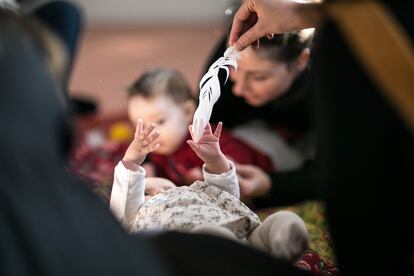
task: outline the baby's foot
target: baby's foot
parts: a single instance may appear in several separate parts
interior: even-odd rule
[[[298,260],[303,254],[307,248],[308,244],[308,234],[305,223],[299,216],[292,212],[288,211],[279,211],[266,218],[263,223],[252,232],[249,238],[249,243],[255,247],[267,251],[274,256],[291,262]]]

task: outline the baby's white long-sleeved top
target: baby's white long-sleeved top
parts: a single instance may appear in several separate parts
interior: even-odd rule
[[[145,201],[145,169],[138,165],[127,168],[120,161],[116,167],[110,202],[110,207],[115,216],[120,220],[129,231],[134,232],[152,229],[163,229],[189,231],[197,225],[214,225],[227,227],[239,237],[244,237],[253,229],[260,224],[258,217],[246,206],[239,199],[239,187],[234,164],[229,160],[231,168],[228,172],[218,175],[209,173],[203,168],[204,182],[198,180],[190,186],[175,187],[162,192]]]

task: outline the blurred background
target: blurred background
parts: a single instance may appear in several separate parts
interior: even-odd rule
[[[99,113],[104,114],[118,113],[125,110],[126,100],[126,87],[146,69],[160,66],[177,68],[183,73],[195,90],[201,77],[208,56],[218,41],[225,33],[230,23],[231,9],[237,1],[225,0],[153,0],[149,1],[137,0],[79,0],[75,2],[82,8],[85,18],[84,30],[78,48],[73,72],[70,83],[70,93],[75,96],[91,98],[97,102]]]

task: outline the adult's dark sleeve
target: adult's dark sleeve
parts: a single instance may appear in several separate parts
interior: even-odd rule
[[[287,172],[271,173],[270,175],[272,183],[271,189],[265,197],[258,198],[254,201],[254,205],[260,208],[263,208],[275,206],[283,206],[298,203],[302,201],[314,199],[323,199],[325,192],[325,188],[322,182],[318,180],[315,161],[307,161],[302,167],[296,170],[288,171]]]
[[[321,128],[319,133],[321,154],[319,160],[323,173],[323,179],[327,184],[327,214],[329,227],[334,241],[338,263],[343,275],[414,275],[414,222],[413,218],[414,148],[413,132],[403,122],[399,113],[382,91],[383,87],[370,79],[363,64],[355,53],[345,35],[331,21],[323,29],[320,46],[316,54],[315,70],[318,74],[316,79],[317,89],[318,122]],[[384,3],[412,40],[414,32],[411,10],[407,8],[408,1],[376,1]]]
[[[310,275],[310,273],[300,270],[285,262],[274,258],[269,255],[257,250],[250,248],[243,244],[226,239],[218,237],[206,235],[190,234],[175,232],[168,232],[160,235],[156,235],[150,239],[150,243],[156,248],[160,250],[160,254],[167,260],[169,265],[180,275],[187,276],[198,275],[202,276],[219,275],[236,275],[241,276],[262,275],[301,276]]]
[[[90,192],[86,185],[72,178],[65,170],[65,164],[70,128],[64,106],[60,100],[57,90],[44,65],[43,57],[30,34],[18,23],[19,19],[10,15],[1,15],[0,20],[0,81],[1,85],[0,102],[0,253],[0,275],[45,275],[109,275],[169,275],[168,270],[161,258],[144,239],[132,239],[122,228],[101,201]]]

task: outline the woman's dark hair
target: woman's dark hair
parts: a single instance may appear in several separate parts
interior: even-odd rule
[[[63,83],[66,77],[68,63],[66,50],[60,39],[39,20],[37,18],[29,16],[21,16],[11,11],[0,9],[0,17],[6,21],[15,23],[22,28],[25,32],[36,44],[46,66],[53,79],[60,84]]]
[[[305,37],[299,32],[296,31],[287,33],[274,35],[274,38],[270,39],[266,37],[259,39],[259,48],[257,49],[253,47],[259,56],[272,61],[282,62],[290,64],[295,61],[305,48],[310,48],[312,41],[312,35]]]

